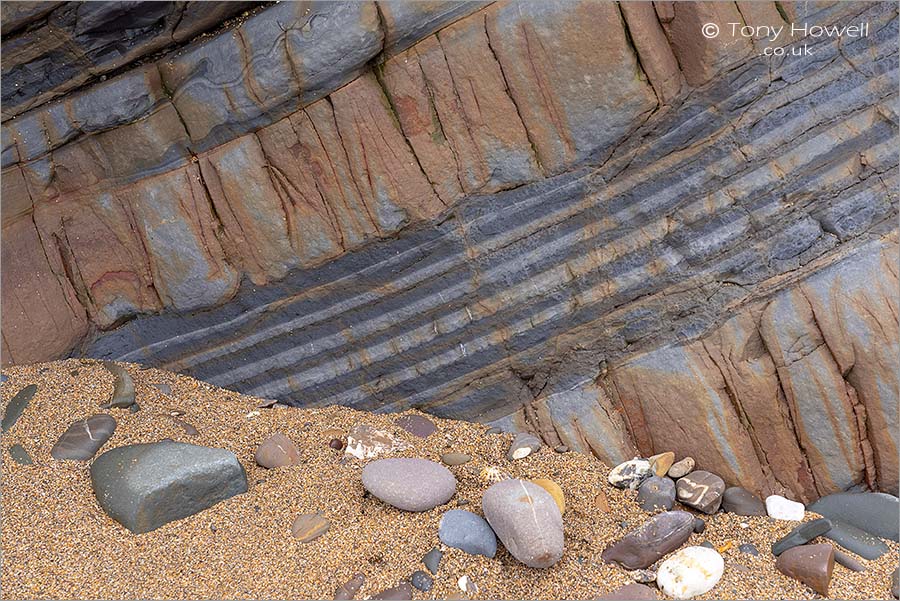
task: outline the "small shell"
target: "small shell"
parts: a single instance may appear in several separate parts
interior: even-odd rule
[[[484,481],[490,483],[496,483],[511,478],[511,476],[502,471],[498,467],[492,466],[487,466],[480,471],[480,478]]]

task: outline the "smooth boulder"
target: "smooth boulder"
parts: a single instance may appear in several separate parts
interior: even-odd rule
[[[234,453],[223,449],[211,448],[167,440],[154,443],[129,445],[112,449],[101,454],[91,465],[90,472],[93,489],[99,503],[106,513],[135,534],[151,531],[169,522],[188,517],[233,496],[247,491],[247,482],[244,470]]]
[[[712,514],[719,510],[722,500],[722,496],[725,490],[725,483],[719,476],[707,471],[697,470],[679,479],[676,485],[676,493],[678,501],[702,512]]]
[[[896,519],[900,511],[900,501],[897,497],[884,493],[838,493],[825,496],[810,505],[808,509],[827,518],[843,522],[878,537],[900,542],[900,520]]]
[[[88,418],[75,421],[61,434],[51,450],[51,456],[57,460],[68,460],[85,461],[91,459],[104,444],[112,437],[117,425],[116,420],[107,414],[96,414]]]
[[[766,507],[762,500],[746,489],[739,487],[729,487],[724,491],[722,499],[722,509],[727,512],[742,516],[767,516]]]
[[[666,510],[670,510],[673,508],[676,495],[676,489],[675,482],[667,477],[654,476],[643,482],[638,490],[636,500],[643,510],[651,512],[661,509]]]
[[[457,482],[452,473],[445,467],[437,463],[423,459],[399,458],[389,458],[374,461],[366,465],[361,472],[362,484],[367,491],[382,501],[401,510],[417,512],[426,511],[448,502],[455,493]]]
[[[710,591],[722,577],[724,570],[724,561],[722,557],[716,550],[698,546],[692,546],[680,550],[665,560],[658,569],[656,582],[660,590],[665,594],[676,599],[689,599]]]
[[[522,480],[511,479],[498,482],[487,489],[482,499],[482,508],[486,519],[507,550],[518,560],[532,568],[545,568],[554,565],[562,556],[564,548],[563,523],[559,508],[551,495],[538,485]]]
[[[789,549],[780,555],[776,561],[776,568],[784,574],[801,582],[823,596],[827,596],[834,565],[834,550],[831,544],[826,544],[803,545]]]
[[[489,524],[481,517],[466,510],[450,510],[442,516],[439,526],[438,535],[441,542],[450,547],[460,549],[472,555],[481,555],[491,558],[495,556],[497,549],[497,541],[494,532]]]
[[[603,561],[616,563],[629,570],[644,569],[685,543],[693,532],[694,516],[684,511],[667,511],[654,516],[639,528],[627,534],[621,539],[604,550],[601,555]]]

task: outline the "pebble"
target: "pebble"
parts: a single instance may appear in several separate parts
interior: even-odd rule
[[[223,449],[205,447],[173,441],[162,441],[154,443],[126,445],[104,452],[89,466],[93,490],[99,503],[108,515],[136,534],[148,532],[169,522],[193,515],[219,502],[247,491],[246,473],[234,453]]]
[[[724,561],[721,555],[714,550],[703,547],[691,546],[680,550],[664,561],[659,567],[656,581],[659,588],[665,595],[678,599],[689,599],[712,590],[721,578],[724,572]]]
[[[825,496],[810,505],[809,510],[831,519],[843,522],[878,537],[896,541],[900,541],[900,520],[896,519],[900,511],[900,498],[884,493],[870,493],[838,493]]]
[[[772,495],[766,498],[765,503],[767,514],[774,519],[783,520],[802,521],[805,514],[805,509],[802,503],[795,502],[778,495]]]
[[[134,403],[128,407],[128,412],[132,414],[137,413],[141,409],[138,403]]]
[[[569,447],[565,445],[561,444],[554,447],[554,451],[561,454],[569,452]]]
[[[647,568],[665,555],[680,547],[690,536],[693,530],[694,518],[690,513],[683,511],[667,511],[653,516],[639,528],[627,534],[621,539],[604,550],[601,555],[603,561],[617,563],[628,570]]]
[[[113,388],[113,392],[109,400],[100,406],[104,409],[115,408],[129,408],[135,401],[135,390],[133,380],[126,370],[113,362],[109,361],[103,361],[102,364],[114,378]]]
[[[15,444],[10,447],[8,451],[12,459],[17,463],[21,465],[32,465],[33,461],[31,457],[21,444]]]
[[[676,491],[678,500],[682,503],[707,514],[712,514],[719,510],[725,488],[725,483],[718,475],[702,470],[697,470],[677,480]]]
[[[172,390],[171,386],[167,383],[160,383],[156,384],[151,385],[162,393],[166,395],[172,395]]]
[[[531,482],[538,485],[549,493],[553,498],[562,516],[565,512],[565,507],[566,507],[564,494],[560,486],[552,480],[548,479],[532,479]]]
[[[776,561],[776,568],[784,574],[801,582],[823,596],[827,596],[834,564],[834,550],[831,544],[824,544],[804,545],[791,548],[780,555]]]
[[[706,527],[706,521],[698,517],[694,519],[693,532],[699,534],[704,532]]]
[[[497,539],[491,527],[482,517],[465,510],[450,510],[443,514],[439,525],[438,534],[440,541],[450,547],[460,549],[471,555],[482,555],[492,559],[495,555],[497,550]]]
[[[335,591],[334,598],[335,601],[351,601],[359,591],[363,585],[365,580],[364,575],[360,573],[356,573],[353,577],[342,585]]]
[[[360,459],[376,457],[378,455],[406,448],[404,444],[396,440],[388,433],[377,429],[366,424],[360,424],[351,429],[347,436],[347,444],[344,452]]]
[[[301,514],[292,522],[291,531],[293,537],[299,539],[299,543],[308,543],[328,532],[331,524],[329,520],[323,516],[321,512],[307,514]]]
[[[51,450],[51,456],[57,460],[68,460],[85,461],[93,458],[96,453],[112,437],[117,425],[116,420],[107,414],[97,414],[87,418],[74,422],[61,434]]]
[[[749,554],[753,556],[758,556],[759,552],[755,545],[751,543],[743,543],[738,546],[738,550],[744,553]]]
[[[707,541],[703,541],[700,545],[700,546],[711,549],[715,549],[714,545],[711,542]]]
[[[332,438],[329,442],[329,447],[334,450],[339,451],[344,450],[344,442],[339,438]]]
[[[425,438],[437,431],[437,427],[432,421],[425,417],[413,414],[414,415],[405,415],[396,419],[394,423],[401,428],[414,435],[421,438]]]
[[[651,469],[657,477],[662,477],[666,475],[673,464],[675,456],[674,452],[669,451],[651,456],[648,459],[651,465]]]
[[[887,545],[880,539],[856,527],[836,519],[832,521],[832,529],[823,535],[828,539],[835,542],[845,549],[868,560],[876,559],[888,551]]]
[[[198,436],[199,432],[193,425],[183,420],[178,417],[172,417],[173,422],[177,425],[182,428],[186,435],[191,436]]]
[[[412,586],[421,591],[426,592],[431,590],[434,582],[432,576],[421,570],[417,570],[411,575],[410,580]]]
[[[5,383],[10,378],[4,374],[0,374],[0,383]]]
[[[274,433],[262,441],[257,448],[254,455],[256,463],[265,468],[269,469],[297,464],[300,458],[299,450],[295,444],[282,433]]]
[[[651,474],[651,467],[650,462],[645,459],[636,458],[622,463],[611,470],[608,477],[609,483],[617,488],[634,490],[638,489],[645,479],[649,478]]]
[[[445,464],[451,466],[456,466],[465,464],[471,461],[472,457],[466,454],[454,452],[441,454],[441,461]]]
[[[437,575],[438,569],[444,553],[436,547],[430,550],[423,558],[423,563],[426,567],[433,575]]]
[[[457,583],[460,590],[468,595],[472,596],[477,594],[479,589],[472,579],[468,575],[464,575],[460,577]]]
[[[37,390],[37,385],[31,384],[21,389],[9,402],[6,407],[2,421],[0,421],[0,429],[5,433],[11,429],[27,407]]]
[[[554,565],[562,557],[564,544],[562,517],[552,496],[538,485],[522,480],[505,480],[491,486],[483,495],[482,508],[486,519],[508,551],[517,559],[530,567],[545,568]]]
[[[635,582],[646,584],[650,583],[655,581],[657,577],[657,572],[652,569],[644,569],[642,570],[635,570],[630,572],[629,574]]]
[[[759,498],[749,491],[740,487],[729,487],[724,491],[722,502],[722,508],[727,512],[742,516],[763,516],[767,515],[765,504]]]
[[[828,519],[820,518],[812,521],[800,524],[772,545],[772,553],[777,557],[789,549],[808,543],[817,537],[822,535],[831,530],[832,524]]]
[[[668,476],[674,479],[680,478],[691,472],[695,466],[695,462],[693,458],[688,456],[673,464],[668,471]]]
[[[594,505],[596,509],[607,514],[610,510],[608,500],[604,492],[600,490],[594,499]]]
[[[384,590],[371,597],[374,600],[409,600],[413,598],[413,591],[412,586],[409,582],[403,581],[398,586]]]
[[[658,598],[654,589],[643,584],[635,583],[631,583],[620,587],[602,596],[598,597],[598,601],[654,601]]]
[[[510,461],[522,459],[538,451],[542,445],[541,441],[536,437],[527,433],[518,433],[512,442],[506,457]]]
[[[652,476],[641,484],[637,494],[636,501],[644,511],[654,512],[660,509],[667,510],[673,509],[676,493],[675,482],[667,477]]]
[[[891,590],[892,593],[895,598],[900,598],[900,567],[896,568],[892,574],[891,581],[892,585]]]
[[[834,556],[837,563],[852,571],[861,572],[866,570],[865,566],[860,562],[851,556],[838,549],[834,549]]]
[[[455,493],[457,482],[452,473],[445,467],[437,463],[423,459],[392,458],[377,460],[368,464],[363,468],[361,476],[364,488],[380,500],[402,510],[419,512],[428,510],[448,502]]]

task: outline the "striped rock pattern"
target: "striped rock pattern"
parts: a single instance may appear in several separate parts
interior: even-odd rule
[[[49,136],[52,103],[29,113],[44,111],[45,147],[29,150],[32,137],[11,133],[29,112],[4,125],[4,362],[41,359],[68,353],[92,328],[112,331],[88,338],[78,353],[172,368],[216,384],[298,405],[339,403],[382,412],[415,407],[437,414],[532,431],[615,464],[636,455],[671,450],[759,494],[787,492],[804,499],[861,484],[897,492],[897,7],[890,3],[649,5],[497,2],[489,6],[433,3],[422,14],[391,14],[400,4],[357,4],[279,31],[284,53],[262,52],[290,2],[266,9],[231,31],[120,77],[141,78],[156,93],[141,116],[101,130]],[[705,19],[869,23],[869,37],[793,40],[808,44],[813,56],[759,57],[765,41],[721,39],[698,42],[692,28]],[[329,64],[328,51],[349,57],[334,73],[311,79],[291,72],[302,65]],[[327,37],[336,19],[354,35]],[[33,322],[56,325],[23,341]],[[314,44],[321,37],[343,45],[341,52]]]

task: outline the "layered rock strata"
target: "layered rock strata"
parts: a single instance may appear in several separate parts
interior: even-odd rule
[[[897,8],[891,3],[514,3],[439,3],[283,3],[261,10],[233,28],[3,122],[3,356],[6,363],[50,358],[71,352],[157,365],[235,389],[303,405],[338,403],[385,411],[413,406],[438,414],[533,431],[549,443],[592,452],[609,463],[669,449],[757,493],[784,492],[803,499],[859,485],[897,492],[897,180]],[[869,23],[868,37],[794,39],[788,49],[808,45],[811,56],[760,57],[771,41],[727,37],[706,40],[695,31],[703,22]]]

